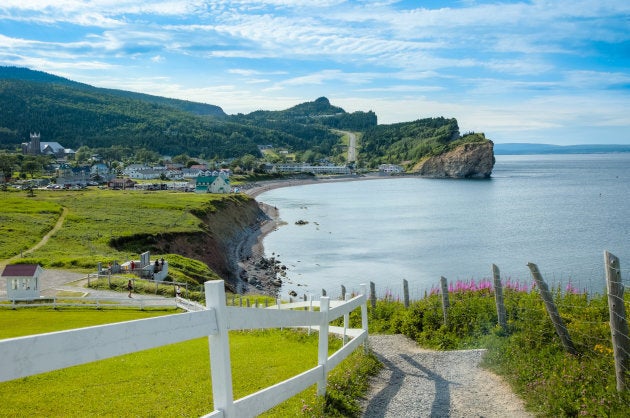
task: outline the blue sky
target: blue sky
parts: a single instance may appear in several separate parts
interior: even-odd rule
[[[163,0],[130,1],[124,0],[3,0],[0,4],[0,65],[15,65],[47,72],[100,87],[116,88],[219,105],[229,114],[266,110],[280,110],[323,96],[349,112],[374,110],[380,123],[394,123],[434,116],[456,117],[462,132],[483,132],[495,142],[536,142],[556,144],[605,143],[630,143],[630,2],[626,0],[445,1],[243,0],[237,1]]]

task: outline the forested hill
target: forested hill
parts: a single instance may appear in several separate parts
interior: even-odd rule
[[[447,152],[464,142],[490,142],[481,134],[471,134],[460,137],[457,120],[440,117],[387,125],[377,125],[377,116],[373,111],[349,113],[331,104],[326,96],[279,111],[260,110],[248,114],[226,115],[219,106],[160,97],[119,90],[98,88],[42,72],[13,67],[0,67],[0,149],[15,151],[20,149],[20,144],[29,140],[29,132],[40,132],[42,142],[57,142],[67,148],[87,147],[91,152],[104,154],[115,149],[117,155],[132,156],[136,151],[145,150],[162,155],[178,156],[182,154],[211,160],[241,157],[245,155],[261,156],[259,146],[270,146],[293,153],[298,161],[315,162],[324,158],[337,163],[345,163],[346,147],[339,131],[352,131],[359,134],[359,161],[362,167],[374,168],[383,163],[402,164],[412,170],[421,160]],[[282,159],[277,153],[274,158]]]
[[[331,105],[329,101],[326,97],[320,97],[314,101],[303,103],[282,111],[265,111],[261,110],[250,113],[246,115],[240,114],[231,117],[231,119],[240,122],[261,124],[272,129],[278,129],[285,130],[287,124],[319,125],[326,127],[357,131],[363,131],[377,125],[377,115],[372,111],[364,112],[360,111],[348,113],[341,108]]]
[[[28,69],[20,67],[4,67],[0,66],[0,79],[30,81],[41,83],[46,83],[57,84],[98,93],[108,93],[113,95],[131,99],[135,99],[151,103],[168,106],[195,114],[206,116],[227,116],[221,107],[214,105],[194,102],[151,95],[122,90],[98,88],[47,73]]]
[[[300,105],[286,111],[268,112],[261,111],[246,115],[227,116],[218,106],[183,101],[118,90],[98,88],[42,72],[13,67],[0,67],[0,148],[15,149],[28,140],[29,132],[41,132],[42,141],[58,142],[66,147],[76,149],[82,146],[93,148],[124,147],[135,149],[143,148],[167,155],[177,155],[185,153],[210,159],[236,157],[248,154],[259,155],[258,146],[271,144],[297,152],[313,150],[319,155],[329,156],[340,137],[329,128],[355,130],[360,125],[376,125],[376,117],[373,112],[348,114],[340,108],[331,106],[325,98]]]

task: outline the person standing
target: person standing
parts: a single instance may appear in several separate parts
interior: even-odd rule
[[[176,297],[181,297],[181,289],[179,285],[177,285],[176,288]]]
[[[131,298],[132,298],[131,294],[133,290],[132,280],[128,280],[127,286],[126,286],[129,293],[128,292],[128,297]]]

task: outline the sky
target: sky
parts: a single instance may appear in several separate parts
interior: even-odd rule
[[[133,0],[2,0],[0,7],[0,65],[28,67],[99,87],[113,88],[218,105],[228,114],[247,113],[257,110],[280,110],[324,96],[348,112],[374,110],[381,125],[439,116],[458,119],[460,132],[482,132],[496,143],[523,142],[557,144],[630,144],[630,0],[441,1],[349,0]]]

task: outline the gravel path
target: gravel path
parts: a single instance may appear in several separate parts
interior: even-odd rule
[[[383,370],[371,380],[371,388],[363,404],[364,417],[389,417],[393,418],[410,417],[447,417],[522,418],[535,416],[525,411],[522,400],[513,394],[509,386],[497,376],[479,367],[479,363],[485,350],[436,351],[419,348],[412,340],[400,335],[373,335],[368,337],[370,347],[384,365]]]

